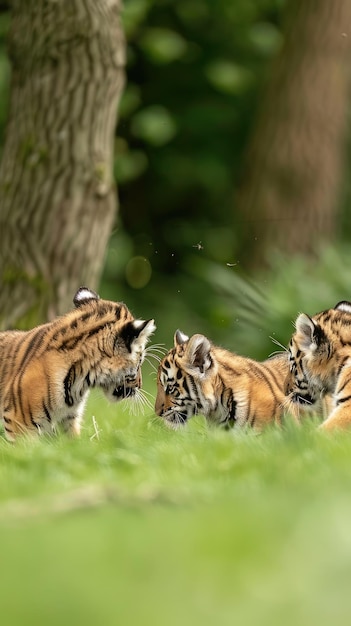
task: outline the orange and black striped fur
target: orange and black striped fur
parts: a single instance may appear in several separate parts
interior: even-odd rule
[[[125,304],[103,300],[91,290],[82,287],[77,292],[74,299],[75,309],[51,322],[27,331],[6,331],[0,333],[0,413],[7,438],[12,441],[21,433],[40,432],[52,433],[59,424],[67,433],[79,435],[85,403],[90,389],[96,387],[101,388],[110,400],[117,400],[132,396],[141,385],[140,367],[143,361],[146,342],[155,328],[153,320],[145,321],[134,319]]]
[[[330,397],[328,416],[320,427],[327,430],[351,427],[351,302],[341,301],[334,308],[319,313],[311,317],[303,313],[299,315],[295,323],[296,331],[289,344],[290,360],[290,371],[286,383],[286,391],[292,403],[298,406],[315,405],[320,398]]]
[[[207,418],[208,422],[228,428],[250,426],[260,431],[268,424],[281,424],[285,399],[284,392],[284,385],[289,365],[287,352],[282,353],[263,362],[259,362],[232,353],[222,348],[214,346],[204,335],[196,334],[190,338],[178,330],[174,337],[174,346],[161,361],[158,370],[157,393],[155,412],[174,428],[184,425],[192,415],[201,414]]]

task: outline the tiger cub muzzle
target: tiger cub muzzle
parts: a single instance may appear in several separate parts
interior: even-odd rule
[[[117,400],[121,400],[127,398],[131,398],[135,396],[137,392],[142,386],[142,377],[140,368],[135,376],[125,376],[124,380],[122,384],[117,386],[113,389],[112,394],[113,399]]]
[[[157,395],[155,409],[156,414],[164,419],[166,424],[174,428],[180,427],[186,424],[188,418],[195,414],[195,408],[188,404],[188,406],[184,406],[184,399],[181,400],[173,397],[168,393],[165,392],[159,380],[158,382],[157,387]],[[176,403],[181,401],[181,407]]]
[[[293,392],[290,397],[291,399],[294,403],[299,404],[310,406],[314,404],[315,404],[316,400],[308,393],[307,393],[303,395],[302,394],[297,392]]]
[[[172,409],[172,410],[160,415],[165,421],[165,423],[173,428],[177,428],[185,425],[188,419],[188,415],[187,412],[183,411],[177,411],[176,409]]]
[[[285,386],[285,393],[290,399],[294,404],[299,404],[305,406],[311,406],[315,404],[317,400],[317,398],[313,396],[309,388],[308,383],[304,380],[302,381],[296,380],[292,382],[289,377]]]

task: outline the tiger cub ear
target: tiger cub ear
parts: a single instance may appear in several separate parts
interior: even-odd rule
[[[197,368],[202,374],[210,368],[212,364],[212,360],[210,356],[211,344],[209,340],[203,335],[199,334],[195,334],[190,338],[185,352],[185,356],[191,368]]]
[[[132,326],[134,327],[135,332],[135,336],[140,337],[142,337],[148,339],[149,336],[156,330],[156,326],[153,319],[145,320],[147,321],[137,319],[132,322]]]
[[[345,301],[341,301],[334,307],[337,311],[338,310],[351,314],[351,302]]]
[[[174,335],[174,347],[180,346],[187,342],[189,339],[189,337],[184,333],[178,329],[177,329]]]
[[[127,323],[120,333],[129,351],[132,352],[134,350],[143,350],[151,334],[155,331],[156,327],[153,319],[148,320],[146,321],[137,319]]]
[[[95,292],[86,287],[80,287],[76,293],[74,297],[73,302],[74,304],[77,308],[90,301],[95,300],[99,300],[99,295]]]
[[[313,352],[318,348],[325,339],[325,335],[321,327],[310,318],[307,314],[302,313],[298,317],[295,324],[297,333],[299,334],[299,342],[302,349]]]

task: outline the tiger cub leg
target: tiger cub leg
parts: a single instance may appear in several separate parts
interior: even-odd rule
[[[17,433],[17,429],[15,428],[15,424],[7,412],[6,415],[7,416],[3,415],[2,420],[4,427],[4,431],[6,439],[11,442],[14,442],[16,438]]]
[[[73,437],[79,437],[81,432],[81,427],[85,405],[88,394],[87,394],[80,403],[72,408],[72,410],[66,415],[64,417],[61,422],[61,425],[64,432]]]
[[[330,414],[324,422],[319,426],[324,430],[345,429],[351,427],[351,367],[349,366],[343,369],[339,377],[333,400],[333,407]]]
[[[2,418],[5,434],[6,439],[11,442],[15,442],[16,438],[21,435],[37,435],[39,431],[38,427],[34,423],[28,424],[22,419],[19,418],[14,411],[8,410],[4,410]]]
[[[70,414],[63,419],[61,423],[62,428],[65,433],[72,437],[79,437],[81,432],[81,419],[74,414]]]
[[[342,429],[346,429],[351,428],[351,399],[342,406],[338,406],[333,410],[329,416],[318,428],[329,431],[333,430]]]
[[[330,415],[319,427],[324,430],[346,429],[351,427],[351,398],[344,406],[335,408]]]

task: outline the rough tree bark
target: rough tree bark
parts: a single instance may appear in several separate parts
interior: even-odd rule
[[[117,196],[113,176],[113,147],[118,104],[124,84],[125,46],[119,18],[120,0],[12,0],[12,23],[9,39],[9,52],[12,65],[12,77],[9,120],[0,171],[0,324],[2,328],[23,327],[52,317],[66,310],[70,305],[75,291],[82,283],[96,289],[102,268],[107,243],[116,213]]]
[[[301,252],[311,254],[315,250],[316,242],[334,236],[336,229],[336,214],[343,171],[350,82],[351,2],[347,0],[292,0],[288,8],[285,43],[274,66],[248,151],[236,205],[236,229],[242,234],[241,261],[249,267],[258,267],[266,262],[269,250],[276,248],[287,253]]]

